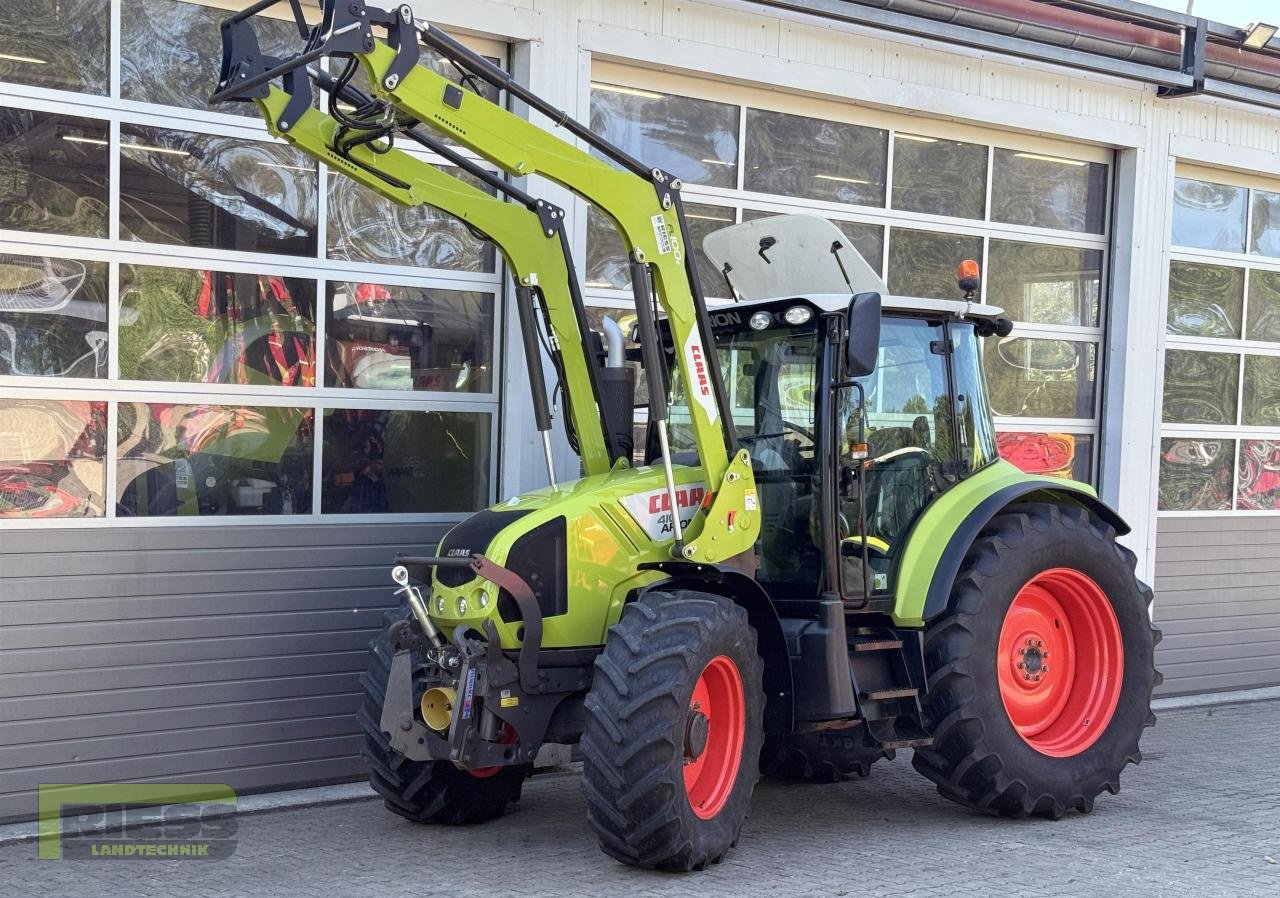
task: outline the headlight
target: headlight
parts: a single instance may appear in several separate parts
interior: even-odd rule
[[[436,601],[436,612],[439,614],[443,614],[445,610],[445,599],[443,595],[438,595]]]
[[[772,324],[773,317],[769,312],[763,311],[758,311],[751,316],[749,320],[749,326],[755,330],[763,330],[768,328]]]
[[[468,602],[466,597],[460,597],[457,601],[457,612],[459,617],[464,617],[467,615],[468,607]]]
[[[795,325],[801,325],[807,323],[812,317],[813,313],[811,307],[798,305],[787,309],[784,314],[784,319],[788,324]]]

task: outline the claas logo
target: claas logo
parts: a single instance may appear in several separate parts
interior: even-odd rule
[[[690,343],[690,354],[695,376],[697,380],[697,388],[702,396],[710,396],[710,384],[704,357],[700,345],[696,343]]]
[[[690,487],[676,490],[676,501],[680,508],[696,507],[702,500],[706,492],[704,487]],[[649,496],[649,513],[654,515],[671,511],[670,493],[664,492]]]

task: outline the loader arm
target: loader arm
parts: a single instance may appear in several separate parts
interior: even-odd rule
[[[418,24],[407,4],[387,12],[359,1],[324,0],[322,22],[307,35],[306,50],[289,60],[249,61],[225,57],[216,99],[245,98],[279,76],[287,85],[303,67],[326,56],[359,62],[378,96],[400,113],[399,128],[426,125],[475,152],[512,177],[539,175],[562,185],[594,204],[616,224],[629,253],[640,341],[649,377],[649,416],[657,426],[669,496],[675,508],[676,490],[666,432],[667,398],[662,373],[666,366],[658,336],[655,303],[667,317],[679,376],[687,386],[689,423],[708,488],[709,502],[683,533],[677,519],[674,551],[690,560],[719,562],[751,550],[759,530],[754,480],[748,454],[737,449],[736,437],[684,220],[679,180],[657,169],[649,169],[517,84],[507,74],[432,26]],[[617,163],[618,168],[418,63],[421,40],[463,69],[508,91]],[[224,48],[229,32],[246,25],[251,16],[281,0],[264,0],[224,22]],[[277,122],[276,132],[286,139],[310,115],[303,113],[296,122]],[[389,160],[377,152],[366,161],[374,172],[385,171]],[[581,392],[586,384],[565,382],[568,390]],[[386,31],[385,39],[374,35],[374,26]],[[350,165],[337,167],[352,175]]]
[[[551,343],[565,388],[574,399],[568,408],[582,461],[587,474],[605,473],[610,469],[610,457],[597,405],[598,398],[584,344],[584,327],[577,317],[570,290],[576,284],[561,244],[563,215],[556,207],[543,203],[539,213],[495,197],[399,149],[380,150],[367,143],[346,148],[341,155],[333,149],[341,123],[309,104],[286,131],[280,127],[293,95],[272,85],[265,96],[255,100],[272,134],[285,140],[301,151],[405,207],[428,205],[457,217],[491,240],[502,254],[520,290],[519,303],[529,304],[535,292],[540,299],[552,337]],[[539,364],[540,351],[535,340],[525,347],[534,364]]]

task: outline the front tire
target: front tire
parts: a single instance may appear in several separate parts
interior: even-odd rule
[[[756,650],[756,636],[743,609],[723,597],[686,590],[652,591],[626,607],[596,662],[596,673],[585,703],[587,717],[581,744],[588,819],[605,853],[632,866],[675,871],[698,869],[719,861],[737,840],[758,775],[763,713],[762,664]]]
[[[380,724],[392,658],[390,632],[392,627],[409,617],[408,605],[402,605],[398,612],[388,612],[384,619],[384,628],[370,644],[369,668],[360,680],[365,700],[357,716],[364,735],[363,755],[369,766],[370,785],[383,797],[388,810],[412,822],[457,825],[480,823],[501,816],[511,803],[519,799],[523,783],[533,768],[527,764],[487,769],[474,773],[460,769],[449,761],[414,761],[395,751]]]
[[[1113,528],[1076,506],[1027,504],[997,515],[970,548],[953,588],[948,611],[927,626],[925,645],[928,690],[924,703],[926,723],[934,735],[933,747],[915,752],[913,767],[936,784],[942,796],[983,812],[1006,817],[1040,816],[1056,819],[1070,809],[1089,812],[1101,791],[1118,792],[1121,769],[1140,760],[1139,739],[1145,727],[1155,723],[1149,704],[1160,675],[1154,670],[1154,647],[1159,635],[1150,622],[1151,590],[1135,579],[1133,554],[1116,543]]]

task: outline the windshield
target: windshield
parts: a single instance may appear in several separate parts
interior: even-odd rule
[[[762,511],[757,577],[775,595],[797,594],[812,597],[822,568],[819,531],[814,516],[819,462],[815,458],[815,397],[818,345],[816,321],[805,325],[761,330],[716,331],[716,340],[721,369],[724,374],[734,427],[740,443],[751,455]],[[696,463],[696,450],[684,391],[676,376],[669,424],[674,460],[678,463]]]

